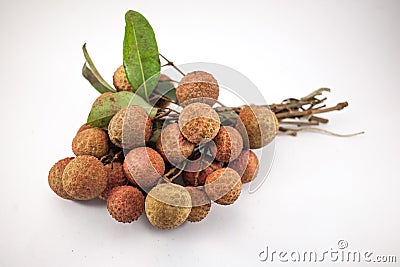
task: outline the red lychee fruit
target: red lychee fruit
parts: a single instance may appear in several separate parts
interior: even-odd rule
[[[202,71],[195,71],[185,75],[180,82],[176,90],[176,94],[177,98],[179,104],[184,106],[194,102],[200,102],[208,104],[211,106],[215,103],[218,98],[219,94],[219,88],[217,80],[209,73]]]
[[[130,186],[118,186],[112,189],[107,200],[107,208],[110,214],[113,218],[119,222],[126,223],[130,223],[138,219],[142,215],[144,208],[144,197],[142,193],[137,188]]]
[[[179,116],[178,124],[183,136],[191,142],[197,144],[201,142],[207,142],[213,139],[217,135],[220,128],[220,120],[219,116],[215,110],[208,105],[201,103],[194,103],[185,107],[182,111]]]
[[[250,105],[252,106],[244,106],[241,110],[238,116],[238,121],[236,127],[241,134],[244,142],[244,146],[247,148],[255,149],[263,147],[270,143],[275,137],[277,133],[279,128],[278,121],[275,115],[268,107],[262,106]]]
[[[186,188],[189,193],[191,197],[192,205],[191,211],[187,219],[188,221],[193,222],[198,222],[202,220],[207,216],[209,212],[211,207],[211,203],[210,200],[205,192],[195,187],[186,187]]]
[[[177,164],[185,160],[192,155],[193,151],[194,151],[195,145],[184,138],[184,137],[181,133],[179,128],[178,123],[173,123],[163,128],[160,136],[157,141],[156,147],[158,152],[161,154],[164,159],[172,164]]]
[[[87,200],[95,198],[101,194],[106,187],[107,183],[107,173],[103,164],[96,157],[87,155],[82,155],[84,156],[79,156],[74,159],[65,167],[62,178],[63,187],[67,194],[71,196],[74,200]]]
[[[243,141],[241,136],[239,132],[235,128],[228,126],[221,126],[221,127],[217,135],[214,139],[215,145],[210,146],[211,153],[217,161],[224,162],[229,162],[234,160],[238,157],[241,152],[243,148]]]
[[[99,196],[99,198],[106,201],[112,189],[118,186],[122,186],[127,184],[129,182],[128,181],[123,170],[123,166],[122,163],[118,162],[114,162],[106,165],[105,164],[105,168],[107,172],[107,184],[106,188]]]
[[[152,132],[152,122],[147,113],[145,109],[139,106],[132,105],[124,108],[114,115],[110,122],[108,126],[108,132],[111,142],[117,146],[126,149],[130,149],[143,146],[148,142],[151,136]]]
[[[258,171],[259,165],[259,161],[255,153],[250,150],[244,150],[239,156],[236,160],[232,161],[229,165],[229,167],[235,170],[241,177],[242,184],[251,182],[256,176]]]
[[[242,183],[239,174],[234,170],[230,168],[222,168],[211,173],[206,179],[205,187],[205,191],[211,200],[221,205],[229,205],[234,203],[238,198],[241,192]]]
[[[88,124],[83,124],[78,130],[76,134],[77,134],[83,131],[88,129],[95,128],[94,126],[86,125]]]
[[[154,150],[148,147],[140,147],[132,150],[125,156],[124,164],[123,168],[125,173],[127,177],[130,182],[143,188],[148,188],[154,185],[161,177],[164,173],[165,169],[165,165],[161,155]]]
[[[108,143],[108,137],[106,133],[101,128],[93,127],[77,133],[75,137],[72,142],[72,150],[76,156],[87,155],[96,156],[94,157],[100,158],[104,156],[108,153],[109,148]]]
[[[61,160],[54,164],[52,168],[50,169],[48,177],[48,182],[50,187],[56,194],[62,198],[67,199],[72,199],[63,188],[62,180],[62,176],[65,168],[74,158],[73,157],[69,157]]]
[[[202,161],[199,156],[191,161],[188,161],[185,170],[182,174],[183,181],[186,185],[195,186],[201,186],[205,184],[205,181],[208,175],[214,171],[222,168],[222,163],[217,161],[213,161],[212,157],[205,155]]]

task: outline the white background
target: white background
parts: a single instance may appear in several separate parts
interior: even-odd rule
[[[400,1],[381,0],[293,1],[169,1],[82,1],[16,0],[0,3],[0,27],[1,127],[0,244],[0,266],[214,266],[264,266],[273,264],[259,261],[257,254],[267,246],[276,250],[323,251],[337,248],[338,239],[347,240],[351,250],[369,250],[380,255],[396,255],[400,261],[399,129],[398,113],[400,74]],[[110,82],[114,69],[122,63],[122,43],[124,31],[124,14],[129,8],[139,11],[147,17],[155,31],[160,51],[178,64],[201,61],[225,64],[245,74],[260,88],[268,101],[277,102],[287,97],[300,97],[317,88],[326,86],[332,88],[329,104],[347,100],[350,105],[346,110],[329,115],[330,123],[324,128],[343,133],[365,130],[366,135],[344,139],[304,132],[297,137],[277,137],[275,163],[267,180],[259,191],[251,195],[244,191],[234,206],[224,207],[214,205],[206,220],[197,224],[186,224],[172,231],[163,231],[153,228],[143,215],[136,223],[126,225],[115,223],[101,201],[73,202],[60,199],[49,188],[47,182],[48,169],[58,160],[72,155],[70,144],[78,127],[84,122],[97,92],[81,76],[83,61],[81,46],[85,42],[102,75]],[[367,266],[385,266],[371,263]]]

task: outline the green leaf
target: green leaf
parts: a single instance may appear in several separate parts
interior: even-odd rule
[[[112,87],[105,81],[97,70],[92,61],[88,53],[86,48],[86,44],[84,44],[82,48],[86,61],[84,65],[82,70],[82,74],[97,91],[101,93],[110,92],[115,92],[115,89]]]
[[[128,11],[125,16],[126,23],[123,47],[123,58],[124,66],[128,81],[134,89],[138,89],[137,93],[148,101],[148,97],[157,85],[161,68],[157,44],[153,30],[151,26],[144,16],[135,11]]]
[[[129,105],[137,105],[143,107],[148,113],[150,117],[154,117],[157,113],[157,109],[153,107],[149,104],[143,99],[139,96],[131,92],[125,91],[114,93],[106,96],[95,102],[95,103],[91,110],[87,119],[87,124],[91,126],[99,127],[105,129],[107,129],[109,123],[112,117],[120,110],[125,107]]]

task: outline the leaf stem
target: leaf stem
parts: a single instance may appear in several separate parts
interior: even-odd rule
[[[166,61],[168,62],[164,65],[167,66],[171,66],[176,70],[183,76],[185,76],[185,73],[180,70],[172,61],[170,61],[164,56],[160,53],[158,54]]]

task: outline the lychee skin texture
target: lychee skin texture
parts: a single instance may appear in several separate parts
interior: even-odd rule
[[[186,185],[195,186],[201,186],[205,184],[205,181],[208,175],[212,173],[214,171],[222,168],[222,163],[217,161],[213,161],[212,157],[208,156],[206,156],[205,158],[204,156],[203,164],[200,160],[196,159],[188,162],[182,175],[183,180]]]
[[[209,73],[202,71],[195,71],[185,75],[180,82],[176,90],[176,94],[179,105],[186,105],[195,102],[202,102],[207,104],[211,106],[215,103],[218,98],[219,94],[219,88],[217,80]]]
[[[87,155],[96,156],[94,157],[100,158],[107,154],[109,149],[108,142],[108,137],[106,133],[101,128],[93,127],[80,132],[76,135],[72,142],[72,150],[76,156]]]
[[[170,183],[160,184],[151,189],[145,199],[145,209],[146,215],[150,223],[154,226],[161,229],[172,229],[177,227],[184,223],[190,214],[191,208],[191,198],[189,192],[183,187],[179,185]]]
[[[67,199],[72,199],[63,188],[62,180],[62,176],[65,168],[74,158],[70,157],[62,159],[53,165],[49,172],[48,178],[48,182],[50,187],[56,194],[62,198]]]
[[[127,184],[129,182],[128,181],[123,170],[123,165],[119,162],[115,162],[105,165],[105,167],[107,174],[107,184],[106,188],[99,196],[99,198],[106,201],[112,189],[118,186],[122,186]]]
[[[103,165],[100,160],[93,156],[83,155],[84,156],[79,156],[74,159],[65,167],[62,178],[63,187],[67,194],[71,196],[74,200],[87,200],[95,198],[101,194],[106,187],[107,183],[107,173]]]
[[[172,164],[177,164],[185,160],[192,155],[193,151],[194,151],[195,145],[184,138],[184,137],[181,133],[179,128],[178,123],[173,123],[163,128],[160,136],[157,141],[156,147],[158,151],[164,159]]]
[[[269,109],[267,107],[251,105],[252,106],[244,106],[240,112],[238,116],[240,120],[238,120],[236,127],[242,135],[242,137],[245,143],[245,147],[248,148],[255,149],[263,147],[270,143],[276,136],[278,127],[277,123],[277,119],[274,113]]]
[[[124,171],[127,177],[130,182],[143,188],[147,188],[153,186],[161,177],[164,173],[165,169],[165,165],[163,160],[160,154],[154,150],[148,147],[140,147],[132,150],[125,156],[124,165]]]
[[[241,177],[242,184],[248,183],[252,181],[257,175],[259,167],[259,161],[255,153],[250,150],[244,150],[239,156],[236,160],[232,161],[229,165],[229,167],[235,170]]]
[[[152,121],[148,116],[145,109],[141,107],[135,105],[131,105],[124,108],[114,115],[110,122],[108,126],[108,132],[111,142],[117,146],[126,149],[132,149],[138,147],[144,146],[149,140],[151,136],[152,132]]]
[[[83,124],[78,130],[76,134],[80,133],[81,132],[88,129],[95,128],[95,127],[85,124]]]
[[[211,200],[221,205],[229,205],[234,203],[238,198],[241,192],[242,185],[240,176],[237,172],[230,168],[223,168],[213,172],[207,177],[205,185],[205,191]]]
[[[117,91],[126,91],[135,92],[135,91],[130,84],[127,79],[126,73],[123,65],[117,68],[118,69],[114,72],[113,79],[113,83]]]
[[[191,142],[197,144],[201,142],[207,142],[213,139],[217,135],[220,128],[220,120],[219,116],[215,110],[208,105],[203,103],[192,103],[184,108],[179,116],[178,122],[180,130],[185,138]]]
[[[203,191],[197,188],[193,187],[186,187],[191,197],[192,205],[191,211],[187,219],[188,221],[193,222],[198,222],[202,220],[207,216],[209,212],[211,207],[211,203],[206,193]]]
[[[130,223],[138,219],[142,215],[144,208],[144,197],[142,193],[137,188],[130,186],[119,186],[112,189],[107,200],[107,208],[110,214],[113,218],[119,222],[126,223]]]
[[[243,148],[243,142],[241,134],[234,128],[229,126],[221,126],[221,127],[216,137],[214,138],[215,146],[214,145],[210,147],[211,152],[217,161],[224,162],[229,162],[234,160],[238,157],[241,152]]]

